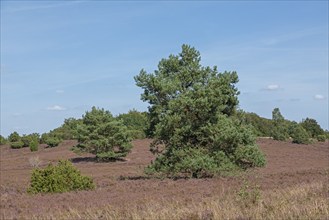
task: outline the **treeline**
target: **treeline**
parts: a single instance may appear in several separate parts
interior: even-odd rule
[[[322,129],[315,119],[309,118],[304,119],[299,123],[285,119],[281,114],[279,109],[277,108],[272,111],[272,119],[268,119],[260,116],[255,113],[246,112],[242,110],[238,110],[235,114],[236,119],[240,121],[241,124],[251,125],[254,135],[258,137],[271,137],[276,140],[286,141],[291,137],[293,142],[301,144],[307,144],[316,141],[324,141],[329,138],[329,132]],[[26,147],[31,147],[31,151],[36,151],[38,148],[38,144],[47,144],[47,146],[52,147],[58,146],[63,140],[78,140],[79,136],[79,127],[81,127],[83,123],[83,119],[68,118],[64,120],[64,122],[61,126],[43,134],[34,133],[20,136],[16,131],[10,134],[7,138],[0,136],[0,145],[9,144],[11,147],[16,149]],[[153,138],[154,127],[150,122],[148,112],[141,112],[134,109],[126,113],[120,114],[113,119],[121,121],[123,125],[127,127],[127,131],[132,139]]]
[[[329,131],[324,131],[315,119],[309,118],[304,119],[300,122],[291,121],[284,118],[281,113],[279,108],[275,108],[272,112],[272,119],[269,119],[261,117],[255,113],[250,113],[239,110],[236,115],[242,123],[252,125],[255,135],[259,137],[271,137],[275,140],[285,141],[292,138],[292,142],[299,144],[308,144],[315,141],[319,141],[323,142],[327,139],[329,139]]]
[[[148,116],[146,112],[141,112],[134,109],[126,113],[120,114],[114,118],[109,111],[105,111],[104,109],[100,109],[93,107],[91,111],[82,116],[83,117],[78,119],[74,118],[69,118],[64,120],[63,124],[59,127],[47,132],[40,135],[39,133],[25,134],[21,136],[15,131],[7,137],[0,136],[0,145],[10,144],[11,148],[17,149],[32,146],[33,151],[37,150],[36,144],[45,144],[49,147],[55,147],[59,145],[63,140],[73,140],[84,139],[81,137],[84,124],[84,120],[87,114],[88,115],[96,114],[92,116],[97,122],[97,118],[101,118],[102,113],[107,115],[115,121],[119,122],[122,126],[126,127],[128,135],[131,139],[143,139],[150,136],[149,127]],[[102,126],[105,119],[100,119],[98,122],[98,126]],[[98,127],[96,124],[94,129],[97,131]]]

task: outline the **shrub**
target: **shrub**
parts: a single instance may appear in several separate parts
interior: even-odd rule
[[[16,131],[12,133],[11,133],[8,138],[9,142],[16,142],[20,141],[21,138],[17,132]]]
[[[126,156],[127,155],[126,153],[122,153],[111,151],[107,151],[109,152],[105,152],[97,153],[96,156],[97,161],[101,162],[114,161],[118,159]]]
[[[237,72],[229,72],[219,73],[216,67],[203,67],[200,63],[201,59],[199,51],[187,45],[182,45],[182,51],[178,56],[170,55],[168,59],[162,59],[158,65],[158,69],[151,74],[142,69],[139,75],[135,77],[136,84],[145,91],[141,96],[142,100],[149,102],[150,132],[154,135],[155,139],[151,146],[151,151],[158,154],[156,160],[146,169],[147,173],[162,173],[168,176],[177,175],[187,175],[193,177],[199,177],[212,176],[224,169],[232,169],[241,164],[235,162],[235,154],[238,146],[246,146],[256,144],[252,126],[247,126],[234,118],[238,101],[237,97],[239,93],[235,85],[238,81]],[[219,161],[215,161],[215,155],[224,159]],[[262,163],[252,163],[252,166],[263,165]],[[260,153],[259,157],[265,156]]]
[[[301,126],[307,131],[312,138],[317,138],[318,135],[322,135],[324,134],[324,130],[323,130],[315,119],[309,118],[305,118],[307,119],[303,119],[302,123],[301,121]]]
[[[38,146],[39,144],[37,140],[33,140],[29,143],[29,147],[31,151],[31,152],[38,151]]]
[[[325,142],[326,138],[326,135],[318,135],[317,138],[318,141],[321,142]]]
[[[58,139],[60,138],[54,137],[48,137],[45,142],[49,147],[55,147],[59,145],[62,141],[63,140]]]
[[[7,144],[7,139],[1,135],[0,136],[0,145],[4,145]]]
[[[39,134],[35,133],[33,134],[28,135],[24,135],[21,137],[21,141],[25,144],[23,144],[23,147],[29,147],[32,142],[37,142],[38,144],[39,140]]]
[[[19,149],[23,147],[24,145],[25,144],[21,141],[16,141],[18,142],[11,142],[11,145],[10,143],[11,148],[15,149]]]
[[[310,137],[306,130],[299,124],[296,123],[292,125],[289,130],[290,130],[290,135],[293,140],[292,141],[293,143],[300,144],[306,144],[310,143]]]
[[[103,109],[99,109],[94,106],[91,111],[86,113],[83,117],[82,124],[78,127],[78,131],[79,135],[78,140],[79,143],[77,147],[85,151],[95,154],[98,160],[103,161],[110,161],[124,157],[129,153],[132,146],[130,142],[131,142],[131,138],[127,128],[121,120],[114,118],[110,112]]]
[[[91,178],[86,176],[82,176],[80,172],[77,168],[72,165],[72,163],[66,160],[60,160],[57,166],[50,164],[44,169],[37,168],[32,171],[31,182],[29,187],[27,191],[32,194],[41,193],[58,193],[71,191],[82,190],[86,190],[96,188]]]
[[[24,134],[21,138],[21,140],[23,143],[23,147],[29,147],[29,146],[31,139],[31,138],[25,135]]]
[[[235,155],[236,162],[240,165],[240,167],[246,168],[253,167],[260,167],[265,166],[266,163],[264,154],[263,154],[257,146],[253,145],[248,145],[250,146],[239,146],[236,150],[234,155]]]

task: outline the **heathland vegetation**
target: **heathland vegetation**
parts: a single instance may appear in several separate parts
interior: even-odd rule
[[[155,158],[142,168],[144,173],[137,178],[158,179],[220,178],[230,176],[237,176],[249,169],[266,166],[266,157],[256,142],[256,137],[264,137],[305,145],[317,142],[325,142],[329,137],[329,132],[322,129],[315,119],[307,118],[298,123],[285,119],[278,107],[272,110],[272,119],[263,118],[254,113],[249,113],[237,108],[239,91],[236,86],[239,80],[236,72],[218,72],[217,67],[202,66],[200,52],[191,46],[183,45],[180,53],[161,60],[153,73],[147,73],[144,69],[134,78],[137,86],[143,90],[141,100],[149,103],[148,112],[140,112],[134,109],[114,117],[110,111],[101,108],[93,107],[78,119],[72,118],[65,119],[61,126],[41,135],[37,133],[22,136],[15,132],[6,137],[0,136],[1,145],[9,144],[12,149],[29,148],[31,152],[37,152],[41,143],[48,148],[59,147],[64,140],[76,140],[75,145],[70,149],[77,154],[92,154],[94,158],[93,162],[110,162],[123,161],[132,150],[132,140],[148,138],[152,139],[150,150]],[[265,196],[274,200],[260,198],[260,188],[244,186],[238,192],[221,200],[212,198],[204,201],[201,205],[192,203],[188,206],[192,212],[187,211],[185,205],[180,201],[167,204],[168,210],[164,209],[154,214],[160,204],[147,205],[144,212],[135,213],[138,208],[125,211],[125,217],[108,209],[101,211],[106,218],[126,217],[130,219],[149,218],[201,219],[236,218],[247,216],[254,218],[266,218],[270,212],[273,218],[304,216],[309,217],[320,217],[329,209],[324,209],[323,190],[322,184],[285,189],[277,192],[270,192]],[[96,185],[91,177],[85,176],[68,160],[60,160],[57,165],[50,164],[44,168],[34,167],[27,190],[29,194],[63,192],[94,189]],[[289,212],[289,208],[282,206],[284,194],[294,199],[316,199],[320,214],[303,212],[299,209],[295,212]],[[78,218],[82,215],[72,210],[55,216],[55,218]],[[90,218],[100,218],[98,210],[85,210],[83,216]],[[314,197],[302,194],[301,198],[295,195],[306,191],[322,194]],[[304,206],[315,205],[309,200]],[[177,211],[175,215],[171,215],[173,208]],[[122,175],[121,179],[130,179]],[[232,211],[224,213],[223,209]],[[283,207],[283,212],[277,212]]]

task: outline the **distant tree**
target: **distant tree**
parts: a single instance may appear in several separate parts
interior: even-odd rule
[[[40,141],[40,143],[45,143],[47,138],[56,138],[60,140],[74,140],[78,139],[78,128],[82,123],[82,119],[68,118],[69,119],[65,119],[63,124],[59,127],[54,129],[47,133],[42,134]]]
[[[246,124],[251,125],[254,127],[256,135],[262,137],[270,137],[271,135],[271,131],[273,128],[273,124],[271,119],[268,119],[261,117],[255,113],[250,113],[240,110],[238,111],[237,112],[237,118],[242,121],[241,122]]]
[[[276,123],[280,123],[284,121],[284,118],[281,113],[279,108],[274,108],[272,112],[272,120]]]
[[[279,109],[280,108],[274,108],[272,112],[272,118],[273,126],[272,131],[271,133],[274,140],[284,141],[288,139],[289,137],[287,126],[287,123],[281,113]]]
[[[293,122],[289,127],[289,132],[291,139],[292,137],[292,142],[298,144],[308,144],[310,141],[310,137],[306,130],[299,124],[295,122]]]
[[[128,113],[122,114],[120,114],[117,118],[120,120],[122,120],[124,125],[127,126],[128,130],[131,135],[132,138],[135,139],[141,139],[146,137],[146,132],[149,126],[148,120],[147,113],[143,112],[140,112],[134,109],[132,111],[131,109]]]
[[[307,119],[302,120],[301,125],[309,134],[312,138],[317,138],[318,135],[323,135],[324,133],[324,131],[320,126],[315,119],[309,118],[305,118]]]
[[[77,146],[81,149],[89,152],[95,154],[97,159],[104,161],[113,160],[117,159],[121,157],[125,157],[130,151],[131,147],[131,138],[127,128],[122,121],[114,118],[110,112],[100,108],[93,107],[91,111],[86,113],[82,118],[82,124],[78,128],[78,139],[79,145]]]
[[[4,136],[0,135],[0,145],[3,145],[7,144],[7,140]]]
[[[153,173],[158,172],[168,175],[187,174],[193,177],[199,177],[210,176],[221,172],[223,167],[240,167],[239,161],[244,161],[255,166],[261,166],[265,164],[264,156],[259,152],[257,146],[249,149],[264,159],[259,163],[254,162],[252,157],[247,157],[245,153],[250,151],[240,151],[242,156],[238,160],[235,156],[238,147],[244,147],[255,146],[255,140],[249,126],[242,125],[231,117],[235,113],[238,102],[237,96],[239,93],[235,85],[238,81],[237,72],[229,72],[219,73],[216,68],[202,67],[200,53],[192,47],[183,44],[182,51],[178,56],[170,55],[168,59],[163,59],[159,62],[157,70],[149,74],[143,69],[135,78],[136,84],[144,90],[141,100],[149,102],[150,127],[156,139],[151,146],[151,151],[158,154],[155,161],[148,167],[147,172]]]
[[[21,138],[19,134],[15,131],[16,132],[11,133],[8,138],[9,142],[16,142],[20,141]]]

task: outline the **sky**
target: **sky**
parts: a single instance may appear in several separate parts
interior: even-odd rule
[[[177,55],[181,50],[182,44],[189,44],[201,52],[201,63],[205,66],[217,66],[219,71],[237,71],[239,78],[239,108],[271,119],[272,111],[277,106],[285,118],[299,122],[307,117],[315,119],[324,129],[328,128],[328,1],[136,1],[11,1],[1,0],[1,135],[6,136],[15,131],[21,134],[44,133],[60,126],[67,117],[79,118],[93,106],[106,109],[117,115],[134,108],[146,112],[148,104],[140,100],[141,89],[136,86],[133,78],[143,69],[150,73],[157,69],[158,62],[172,54]]]

